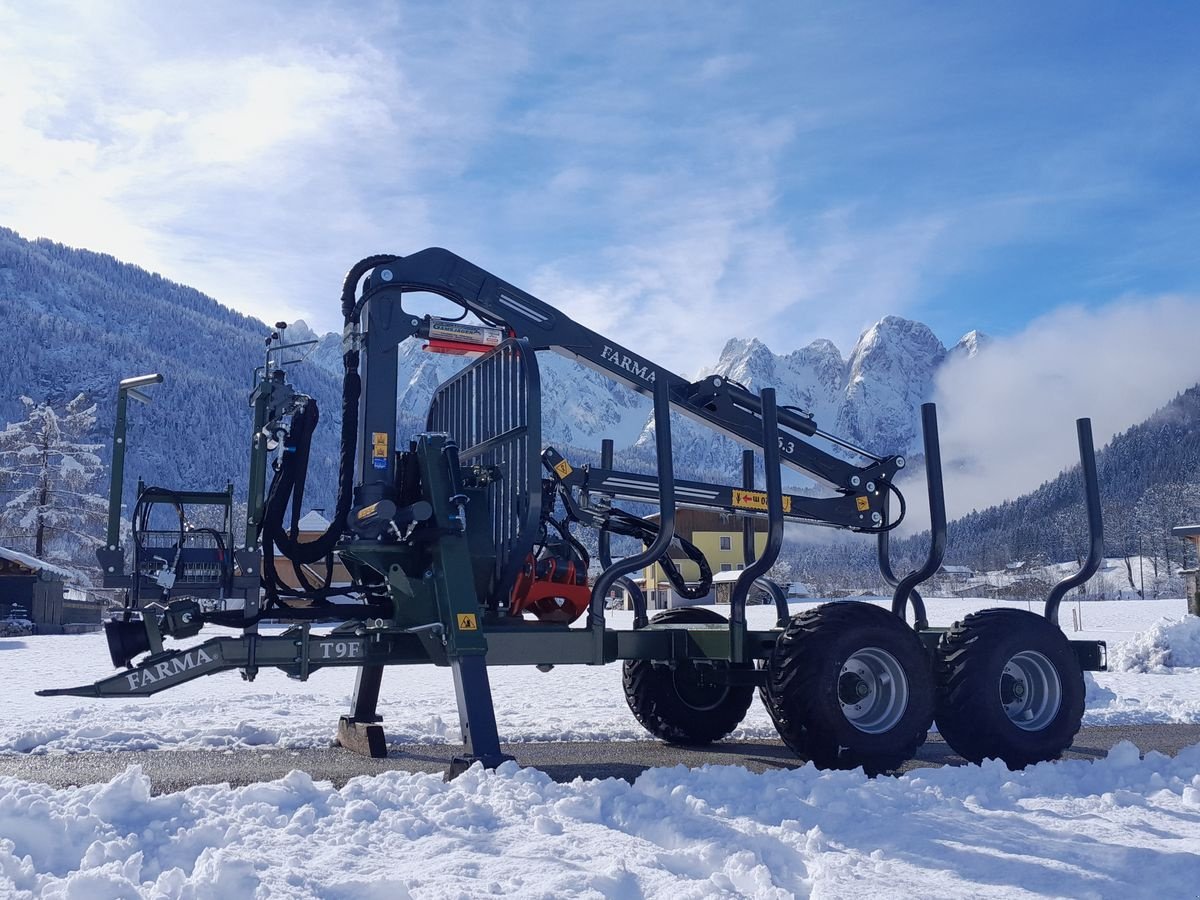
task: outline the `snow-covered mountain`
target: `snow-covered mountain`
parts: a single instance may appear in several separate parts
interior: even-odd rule
[[[714,365],[701,370],[698,377],[718,373],[753,390],[774,386],[781,401],[812,413],[821,428],[878,453],[911,453],[920,451],[920,405],[932,397],[936,372],[947,360],[962,355],[975,357],[988,338],[973,330],[949,351],[925,324],[889,315],[864,332],[846,359],[830,340],[821,339],[779,356],[758,338],[731,338]],[[650,458],[654,440],[649,400],[572,361],[548,352],[540,356],[543,396],[543,432],[546,442],[585,453],[597,453],[601,439],[609,436],[626,456]],[[401,346],[400,420],[417,429],[436,387],[465,364],[465,358],[425,352],[418,340]],[[689,419],[675,415],[671,424],[679,472],[735,475],[741,468],[737,446]],[[340,335],[327,334],[310,359],[333,375],[341,375]],[[302,322],[295,324],[296,334],[309,332]]]

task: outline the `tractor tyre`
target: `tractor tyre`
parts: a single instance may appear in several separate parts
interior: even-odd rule
[[[701,682],[699,668],[689,661],[681,661],[673,667],[648,660],[625,660],[623,668],[623,688],[629,707],[640,724],[656,737],[668,743],[690,745],[711,743],[727,736],[741,723],[752,701],[753,687],[749,685],[726,685]],[[650,619],[651,624],[724,624],[729,620],[712,610],[686,607],[667,610]],[[725,661],[714,661],[709,668],[753,668],[751,663],[734,665]]]
[[[917,633],[891,612],[865,602],[847,601],[826,604],[794,616],[777,640],[766,663],[767,678],[762,697],[781,738],[798,756],[811,760],[818,768],[845,769],[860,767],[872,775],[891,770],[912,757],[927,737],[933,719],[934,689],[931,661]]]
[[[1085,703],[1085,686],[1081,668],[1066,636],[1055,624],[1035,613],[1013,609],[990,609],[968,615],[943,635],[938,645],[936,666],[937,694],[935,718],[939,732],[954,751],[973,763],[988,758],[1000,758],[1012,769],[1059,757],[1071,744],[1080,727]]]

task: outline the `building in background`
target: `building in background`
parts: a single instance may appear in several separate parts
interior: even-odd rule
[[[1186,580],[1187,608],[1190,614],[1200,616],[1200,584],[1198,584],[1199,569],[1181,569],[1180,574],[1184,575]],[[1200,558],[1200,525],[1183,525],[1172,528],[1173,534],[1191,541],[1195,550]]]
[[[749,563],[743,552],[742,517],[721,511],[702,509],[681,508],[676,511],[676,534],[691,542],[704,554],[714,575],[714,589],[703,597],[692,599],[681,596],[675,591],[659,563],[646,568],[644,586],[648,609],[662,609],[700,604],[727,603],[737,574]],[[668,554],[679,570],[686,585],[699,584],[699,566],[684,555],[674,543]],[[765,517],[753,517],[755,555],[766,549],[767,521]],[[655,522],[659,520],[658,513],[647,517]]]
[[[60,631],[63,623],[65,581],[73,576],[72,572],[23,553],[0,547],[0,618],[7,618],[15,607],[25,610],[40,633]]]

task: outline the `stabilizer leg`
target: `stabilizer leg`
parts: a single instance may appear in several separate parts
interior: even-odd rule
[[[465,655],[451,661],[465,755],[453,758],[446,777],[452,780],[476,762],[480,762],[487,768],[494,768],[514,758],[501,752],[499,739],[485,657],[481,655]]]
[[[353,696],[350,715],[341,717],[338,724],[337,743],[350,751],[373,758],[385,758],[387,754],[385,735],[377,708],[384,666],[370,665],[359,668]]]

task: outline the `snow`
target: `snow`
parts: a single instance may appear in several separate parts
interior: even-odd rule
[[[334,897],[840,897],[1192,896],[1200,874],[1200,744],[1172,759],[1122,743],[1098,761],[1068,760],[1011,772],[1000,764],[915,770],[900,777],[867,778],[860,772],[820,772],[811,766],[753,774],[739,767],[651,768],[635,781],[581,779],[560,785],[541,772],[508,764],[493,773],[476,768],[449,784],[437,776],[396,772],[354,779],[339,791],[302,773],[241,788],[213,785],[155,797],[137,766],[104,784],[65,789],[0,777],[0,897],[224,897],[243,896]],[[304,684],[269,671],[247,685],[234,672],[202,679],[149,699],[109,701],[32,697],[35,687],[83,683],[110,673],[102,634],[0,640],[0,681],[8,686],[0,752],[324,745],[350,697],[353,670],[323,670]],[[1071,603],[1062,609],[1069,637],[1108,640],[1115,671],[1088,676],[1086,725],[1125,722],[1200,722],[1199,625],[1184,618],[1183,600]],[[644,738],[621,697],[619,666],[577,666],[542,673],[521,667],[491,670],[501,734],[508,740]],[[380,708],[392,741],[457,740],[457,718],[449,674],[432,666],[388,669]],[[932,621],[942,625],[995,601],[926,599]],[[739,734],[767,738],[775,732],[756,703]],[[773,610],[751,607],[751,626],[768,624]],[[627,625],[628,613],[613,612],[614,624]]]
[[[1144,673],[1148,672],[1170,674],[1173,670],[1200,667],[1200,617],[1193,616],[1180,621],[1164,619],[1154,624],[1152,628],[1122,645],[1114,655],[1112,665],[1115,670]]]
[[[77,573],[62,567],[47,562],[26,554],[0,546],[0,558],[17,563],[36,572],[43,571],[58,575],[66,579],[74,579]]]
[[[736,767],[650,769],[632,784],[617,779],[557,783],[541,772],[509,763],[492,773],[476,767],[449,784],[437,776],[396,772],[354,779],[339,791],[298,771],[276,781],[239,788],[212,785],[151,797],[149,780],[134,766],[106,784],[64,790],[0,777],[0,892],[9,897],[115,897],[220,898],[250,896],[399,898],[408,897],[714,897],[782,898],[812,896],[1029,897],[1033,896],[1138,897],[1189,896],[1195,892],[1200,836],[1200,745],[1171,759],[1152,752],[1142,761],[1136,748],[1124,742],[1101,760],[1045,763],[1014,774],[1001,765],[920,770],[898,778],[867,779],[859,772],[819,772],[811,766],[754,774]]]

